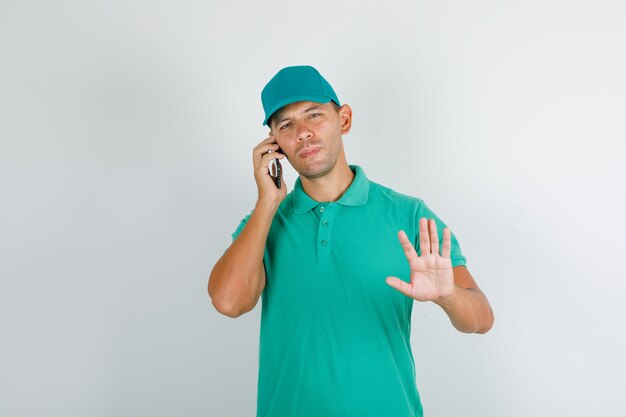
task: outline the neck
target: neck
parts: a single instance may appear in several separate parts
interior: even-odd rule
[[[351,170],[345,159],[340,158],[332,171],[322,177],[314,179],[310,179],[300,176],[302,188],[313,200],[320,202],[330,202],[337,201],[349,187],[353,180],[355,175]]]

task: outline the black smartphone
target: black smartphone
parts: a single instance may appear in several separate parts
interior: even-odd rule
[[[278,158],[277,158],[270,160],[269,167],[269,173],[277,188],[281,189],[281,181],[282,169],[281,164]],[[278,152],[282,152],[280,148],[278,148]]]

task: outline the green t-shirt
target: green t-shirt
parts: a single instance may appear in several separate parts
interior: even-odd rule
[[[336,202],[316,202],[304,192],[299,178],[276,212],[267,238],[264,259],[266,283],[262,296],[257,407],[257,417],[415,417],[423,414],[415,377],[415,368],[410,341],[412,300],[388,285],[385,277],[394,276],[409,282],[410,269],[396,233],[403,229],[420,254],[418,220],[422,217],[435,218],[438,227],[441,248],[444,224],[420,199],[401,194],[367,179],[361,166],[349,165],[355,176],[347,191]],[[455,237],[452,233],[452,266],[465,265],[466,261]],[[234,241],[245,225],[251,213],[245,217],[232,235]]]

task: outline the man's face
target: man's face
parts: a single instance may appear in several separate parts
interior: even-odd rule
[[[287,105],[274,114],[270,134],[274,138],[293,167],[302,176],[309,179],[322,177],[332,170],[343,151],[342,142],[342,135],[349,132],[351,125],[351,110],[348,105],[343,105],[339,110],[339,115],[331,102],[325,104],[309,101],[301,101]]]

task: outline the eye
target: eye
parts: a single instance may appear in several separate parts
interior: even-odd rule
[[[319,113],[312,113],[310,117],[318,116],[321,114]]]
[[[285,127],[290,125],[290,123],[287,123],[283,125],[279,128],[279,130],[283,130]]]

